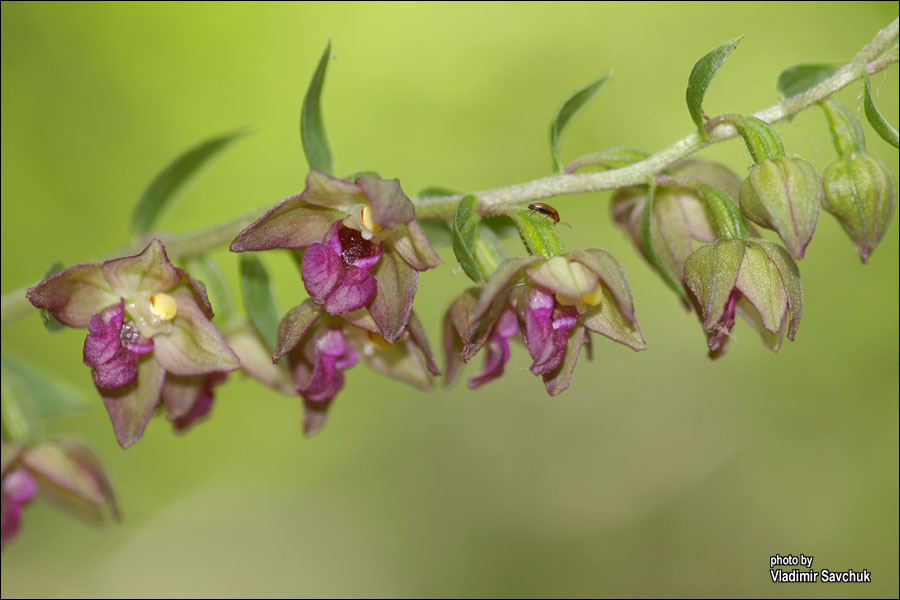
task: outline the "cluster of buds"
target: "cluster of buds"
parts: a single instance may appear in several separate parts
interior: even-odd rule
[[[101,523],[108,511],[116,521],[119,515],[112,488],[98,460],[91,451],[79,443],[69,440],[52,440],[32,445],[8,442],[4,437],[2,441],[2,482],[0,488],[2,499],[2,515],[0,519],[2,526],[2,542],[4,546],[16,536],[20,528],[23,509],[37,496],[44,498],[62,508],[91,523]]]
[[[777,351],[786,335],[793,341],[802,313],[802,288],[798,269],[788,250],[777,244],[760,239],[757,232],[746,223],[734,198],[749,185],[750,177],[742,184],[737,176],[720,164],[689,160],[656,178],[655,186],[627,188],[618,192],[613,203],[613,218],[629,232],[638,249],[664,279],[697,314],[706,335],[710,356],[716,358],[723,355],[728,346],[737,315],[741,315],[757,330],[766,346]]]

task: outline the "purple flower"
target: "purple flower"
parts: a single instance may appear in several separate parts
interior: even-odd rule
[[[346,371],[361,361],[377,371],[422,389],[431,387],[431,376],[439,373],[423,329],[415,314],[411,314],[406,327],[393,345],[386,342],[369,313],[359,313],[354,324],[322,313],[324,308],[308,300],[293,309],[283,318],[279,328],[279,346],[271,356],[256,332],[247,325],[228,335],[229,342],[239,358],[243,370],[266,385],[286,395],[298,394],[303,398],[305,413],[303,425],[305,434],[311,436],[322,428],[334,398],[344,386]]]
[[[803,295],[799,271],[787,250],[777,244],[761,240],[744,241],[736,240],[721,240],[697,249],[685,260],[684,271],[685,281],[693,297],[707,338],[711,358],[716,358],[725,353],[737,313],[743,315],[760,334],[765,345],[776,352],[781,347],[785,333],[792,341],[799,326],[802,311]]]
[[[71,440],[53,440],[34,445],[11,443],[4,439],[2,443],[2,540],[3,546],[17,535],[20,525],[22,509],[39,492],[59,506],[92,523],[99,523],[103,521],[107,505],[114,519],[118,519],[118,511],[112,489],[100,463],[88,448]]]
[[[499,377],[509,357],[508,340],[521,331],[524,343],[533,360],[530,370],[536,375],[542,375],[548,394],[557,395],[567,388],[582,345],[589,342],[588,331],[593,331],[637,350],[645,349],[646,345],[635,318],[630,289],[621,267],[613,256],[602,250],[580,250],[549,259],[536,257],[514,258],[503,262],[480,290],[472,288],[456,299],[445,317],[444,344],[447,357],[447,381],[451,382],[458,373],[462,362],[467,362],[486,345],[488,349],[483,373],[471,379],[469,385],[473,388]]]
[[[167,409],[167,417],[172,423],[177,432],[185,432],[198,423],[206,419],[214,403],[214,387],[224,382],[227,378],[227,372],[214,372],[209,374],[197,376],[182,376],[167,374],[162,389],[162,397]]]
[[[17,535],[20,523],[23,506],[32,500],[37,490],[37,484],[25,468],[15,468],[4,474],[2,478],[2,490],[0,494],[2,498],[2,513],[0,513],[0,535],[2,535],[3,546]]]
[[[351,181],[337,179],[318,171],[310,171],[304,191],[281,202],[238,235],[231,244],[231,250],[237,252],[283,248],[294,249],[306,248],[301,271],[305,287],[311,299],[332,315],[350,315],[350,321],[361,318],[356,312],[368,313],[377,325],[380,334],[391,344],[401,336],[408,322],[418,282],[418,273],[442,264],[416,220],[414,205],[403,192],[397,180],[383,180],[376,176],[362,175]]]
[[[101,265],[83,264],[71,267],[45,280],[27,292],[27,297],[35,307],[47,310],[68,327],[88,328],[83,355],[84,363],[91,368],[94,381],[109,413],[118,442],[125,449],[139,440],[159,400],[165,381],[170,377],[201,377],[233,370],[239,366],[237,359],[211,321],[213,315],[203,284],[193,280],[182,270],[171,265],[159,240],[153,240],[139,255],[107,261]]]

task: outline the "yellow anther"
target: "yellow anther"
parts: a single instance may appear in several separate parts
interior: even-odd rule
[[[582,296],[581,300],[586,304],[590,306],[595,306],[599,305],[603,301],[604,295],[603,289],[601,283],[598,282],[594,290],[591,292]]]
[[[177,306],[174,298],[164,293],[158,293],[150,298],[151,311],[154,316],[164,321],[168,321],[174,318],[177,312]]]
[[[370,205],[366,203],[361,210],[360,218],[361,222],[365,228],[372,232],[381,231],[382,227],[373,221],[372,212]]]

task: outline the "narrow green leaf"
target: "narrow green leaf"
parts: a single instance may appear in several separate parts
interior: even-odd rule
[[[280,320],[279,312],[275,302],[267,271],[262,261],[253,254],[243,252],[240,256],[240,268],[242,289],[246,310],[250,321],[271,350],[277,347],[278,328]]]
[[[57,381],[55,376],[20,358],[15,358],[4,352],[0,354],[0,373],[2,381],[2,415],[4,432],[16,439],[24,439],[32,437],[38,429],[40,420],[74,412],[83,411],[87,406],[81,396],[76,390],[61,382]]]
[[[479,217],[476,212],[478,201],[474,195],[467,195],[459,202],[454,216],[452,228],[453,233],[452,248],[457,259],[466,274],[476,283],[481,283],[486,280],[486,275],[482,272],[475,258],[475,248],[478,231]]]
[[[205,284],[207,293],[219,324],[227,321],[233,313],[234,305],[232,293],[223,273],[215,261],[205,255],[189,258],[187,265],[187,272]]]
[[[800,64],[789,67],[780,73],[776,82],[776,88],[782,99],[786,99],[805,91],[831,76],[838,69],[836,65],[824,64]]]
[[[173,160],[155,177],[144,191],[132,214],[131,226],[133,234],[140,235],[150,230],[164,210],[174,201],[178,194],[193,177],[214,157],[232,142],[246,135],[247,131],[239,130],[210,138],[191,148]]]
[[[569,122],[605,85],[611,74],[607,74],[593,81],[575,92],[563,101],[557,109],[551,124],[550,135],[551,150],[553,163],[553,172],[562,172],[562,166],[559,154],[559,144],[562,134]]]
[[[48,332],[55,333],[64,329],[65,329],[65,325],[58,321],[50,312],[45,309],[40,310],[41,319]],[[65,268],[62,262],[57,261],[50,265],[46,270],[43,276],[43,280],[61,271]]]
[[[694,66],[690,75],[686,93],[686,99],[689,111],[702,139],[708,139],[708,135],[704,128],[704,118],[702,104],[706,91],[714,76],[730,54],[735,48],[743,36],[741,36],[723,44],[702,57]]]
[[[872,97],[870,83],[868,75],[864,75],[865,90],[864,107],[866,116],[871,126],[881,138],[898,149],[898,131],[889,124],[880,113],[875,105]]]
[[[331,50],[331,42],[329,41],[322,55],[308,87],[302,106],[300,128],[302,143],[310,169],[324,172],[328,174],[333,174],[333,168],[331,152],[327,138],[321,110],[321,96]]]
[[[511,211],[510,216],[516,225],[523,243],[530,254],[549,258],[565,254],[565,247],[554,222],[547,216],[539,212],[525,207],[521,207]]]

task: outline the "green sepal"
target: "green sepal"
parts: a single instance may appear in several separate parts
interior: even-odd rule
[[[514,207],[509,213],[519,232],[522,241],[529,254],[549,258],[562,255],[566,252],[564,244],[554,222],[546,215],[526,207]]]
[[[40,314],[42,322],[49,333],[54,333],[63,330],[66,326],[63,324],[46,309],[41,309]],[[55,274],[61,271],[65,268],[62,262],[58,261],[50,265],[45,271],[42,279],[46,279]]]
[[[476,196],[470,194],[463,197],[457,206],[452,223],[452,248],[459,264],[467,275],[476,283],[483,283],[489,274],[482,271],[475,257],[475,248],[480,218],[476,211],[478,200]]]
[[[722,123],[728,123],[734,126],[742,137],[751,156],[756,164],[766,159],[780,157],[785,155],[784,147],[779,137],[767,123],[755,117],[733,113],[728,113],[716,117],[711,123],[717,124]]]
[[[652,217],[655,205],[656,187],[655,181],[650,181],[642,214],[640,233],[642,246],[649,262],[659,274],[665,283],[676,292],[683,301],[690,302],[681,282],[681,275],[672,273],[659,256],[656,250],[652,234]]]

